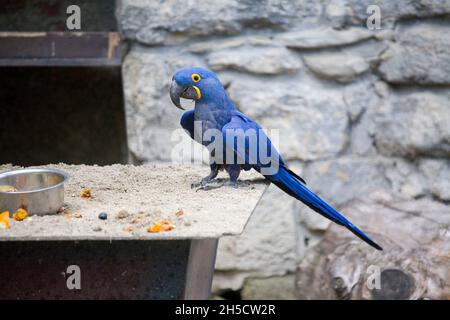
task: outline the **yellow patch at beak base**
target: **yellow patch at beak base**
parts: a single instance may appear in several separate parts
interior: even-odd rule
[[[195,90],[197,94],[197,99],[201,99],[202,96],[201,93],[200,89],[196,86],[192,86]]]

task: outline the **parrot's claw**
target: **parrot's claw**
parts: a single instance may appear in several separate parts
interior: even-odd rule
[[[207,183],[198,187],[196,191],[202,190],[206,191],[215,189],[223,187],[230,187],[237,188],[242,187],[249,186],[249,183],[244,181],[231,181],[229,180],[225,182],[220,182],[216,181]]]
[[[197,183],[192,183],[191,185],[191,189],[197,188],[201,186],[201,182]]]
[[[213,180],[209,182],[203,184],[201,183],[196,190],[196,192],[200,190],[204,190],[204,191],[216,189],[221,187],[225,184],[222,182],[218,182]]]
[[[234,187],[232,188],[246,187],[250,186],[249,182],[245,181],[228,181],[223,184],[225,186]]]
[[[192,183],[191,185],[191,189],[197,188],[201,188],[208,185],[208,184],[213,183],[217,180],[213,179],[209,179],[205,178],[200,181],[201,182],[196,183]]]

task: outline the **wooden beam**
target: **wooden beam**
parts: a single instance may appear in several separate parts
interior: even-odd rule
[[[123,45],[117,32],[0,32],[0,65],[5,66],[72,66],[94,65],[98,66],[105,65],[120,65],[122,60],[122,55],[124,51]]]

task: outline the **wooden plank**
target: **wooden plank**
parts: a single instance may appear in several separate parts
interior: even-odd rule
[[[38,59],[0,59],[0,67],[11,67],[44,66],[74,66],[72,67],[81,66],[87,66],[85,67],[94,66],[120,66],[122,61],[121,59],[117,58],[112,59],[102,58],[75,59],[45,59],[40,58]]]
[[[24,33],[18,32],[4,32],[0,34],[0,65],[22,66],[65,65],[120,65],[122,58],[123,49],[118,32],[28,32]]]

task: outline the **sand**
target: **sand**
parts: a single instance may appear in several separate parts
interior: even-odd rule
[[[249,183],[238,188],[226,187],[207,191],[191,189],[191,183],[197,182],[209,173],[208,166],[192,166],[161,164],[150,164],[138,166],[126,165],[96,166],[58,164],[45,166],[64,170],[71,175],[65,186],[65,200],[64,211],[52,215],[40,216],[32,215],[21,221],[11,220],[11,227],[7,230],[0,229],[0,241],[14,240],[134,240],[204,238],[216,238],[226,235],[241,234],[254,208],[267,187],[266,183],[257,172],[243,172],[240,179]],[[149,233],[146,228],[165,219],[175,226],[173,230],[156,233]],[[92,198],[88,199],[80,197],[82,188],[92,189]],[[2,165],[0,172],[18,168],[10,165]],[[107,213],[107,220],[99,219],[99,213]],[[221,178],[227,177],[222,173]]]

